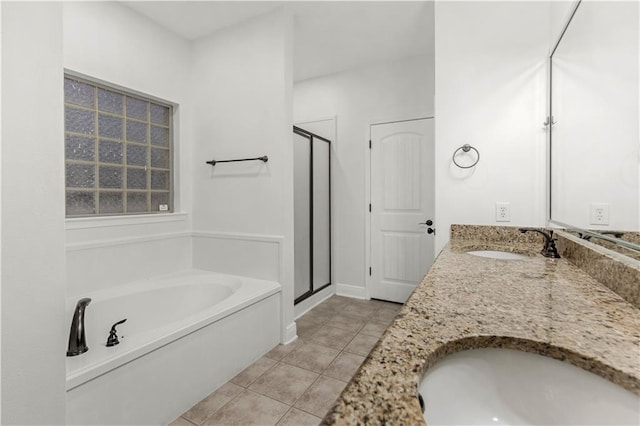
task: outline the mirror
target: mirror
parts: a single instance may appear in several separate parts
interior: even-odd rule
[[[606,245],[615,242],[620,246],[640,250],[638,237],[640,228],[640,156],[639,133],[640,129],[639,84],[639,28],[640,12],[638,2],[581,1],[577,3],[564,32],[551,55],[551,82],[550,165],[550,218],[552,223],[569,229],[597,231],[601,235],[604,230]],[[594,243],[601,238],[591,238]]]

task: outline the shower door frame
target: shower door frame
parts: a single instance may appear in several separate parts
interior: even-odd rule
[[[295,305],[299,303],[327,288],[332,285],[332,236],[331,201],[332,197],[331,186],[331,141],[313,133],[294,125],[293,133],[308,139],[310,148],[309,151],[309,208],[310,225],[309,240],[309,254],[310,258],[309,267],[309,280],[310,286],[309,290],[293,300]],[[313,179],[314,175],[313,158],[313,144],[316,139],[328,144],[328,201],[329,227],[328,232],[329,246],[329,257],[328,261],[329,269],[329,282],[314,290],[314,278],[313,274],[314,270],[313,264],[314,254],[314,236],[313,227],[314,219],[313,210],[314,206]]]

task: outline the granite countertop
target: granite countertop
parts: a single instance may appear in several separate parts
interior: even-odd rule
[[[566,260],[545,258],[538,253],[541,247],[540,236],[517,236],[512,227],[496,237],[487,238],[481,234],[494,227],[486,227],[475,239],[459,229],[452,229],[452,239],[439,255],[433,265],[323,421],[323,424],[419,424],[424,422],[417,396],[418,385],[426,371],[439,360],[451,353],[471,348],[502,347],[537,353],[566,361],[599,375],[640,395],[640,310]],[[528,255],[526,260],[504,260],[476,257],[464,252],[478,249],[488,249],[512,251]]]

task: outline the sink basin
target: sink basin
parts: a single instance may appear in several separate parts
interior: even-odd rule
[[[528,256],[516,253],[500,251],[486,250],[481,250],[477,251],[468,251],[465,253],[475,256],[495,259],[512,260],[523,260],[528,259]]]
[[[638,425],[640,421],[640,398],[629,391],[598,376],[570,364],[540,355],[505,349],[475,349],[461,352],[448,356],[427,372],[419,387],[425,403],[424,419],[429,426],[441,425]]]

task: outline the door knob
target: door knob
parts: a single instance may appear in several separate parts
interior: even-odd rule
[[[417,223],[419,224],[423,224],[429,226],[430,226],[434,223],[433,222],[432,220],[426,220],[426,222]]]

